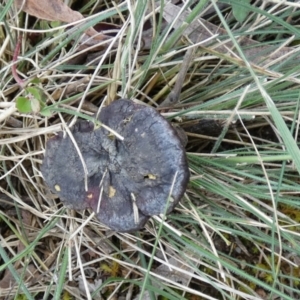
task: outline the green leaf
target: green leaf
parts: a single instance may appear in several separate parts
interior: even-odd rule
[[[31,101],[25,97],[18,97],[16,101],[16,108],[20,111],[18,112],[24,113],[28,113],[32,112]]]
[[[61,25],[61,22],[59,21],[54,21],[50,22],[51,27],[54,28],[55,28]]]
[[[241,5],[234,3],[232,3],[232,11],[235,18],[239,23],[243,23],[243,22],[247,17],[250,11],[250,10]],[[250,4],[250,0],[239,0],[240,3],[249,4]]]
[[[52,112],[50,108],[48,107],[44,107],[40,112],[40,114],[46,117],[51,117],[52,116]]]
[[[39,89],[35,87],[27,87],[26,90],[29,94],[32,94],[34,98],[40,101],[42,101],[41,93]]]
[[[34,78],[29,82],[33,84],[37,84],[41,83],[40,79],[36,77],[37,78]]]

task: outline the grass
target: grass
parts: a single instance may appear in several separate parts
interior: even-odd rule
[[[300,168],[299,133],[299,45],[300,31],[297,25],[300,5],[295,2],[281,1],[257,1],[251,5],[244,1],[184,1],[180,7],[164,1],[92,1],[69,1],[68,5],[78,10],[88,19],[87,23],[74,25],[76,29],[67,35],[68,26],[34,18],[22,12],[17,16],[11,1],[0,1],[0,206],[1,233],[0,238],[0,299],[299,299],[300,273],[300,235],[299,172]],[[191,175],[189,186],[180,204],[166,219],[152,218],[141,232],[123,234],[110,231],[87,211],[73,211],[66,208],[48,190],[39,171],[47,139],[69,123],[73,124],[79,118],[90,119],[104,100],[110,102],[123,97],[135,99],[157,108],[168,119],[182,128],[188,136],[187,153]],[[80,37],[87,28],[100,22],[117,25],[110,40],[100,49],[94,44],[82,49]],[[195,49],[176,105],[163,109],[159,107],[169,94],[180,76],[186,53],[189,48]],[[23,37],[16,67],[20,78],[25,81],[25,89],[19,87],[12,74],[13,56],[21,31]],[[31,100],[30,112],[20,112],[15,105],[21,96]],[[233,13],[236,9],[245,14],[244,22],[238,22]]]

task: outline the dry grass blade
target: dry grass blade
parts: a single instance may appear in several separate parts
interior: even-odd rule
[[[236,51],[234,50],[234,46],[231,40],[229,39],[213,44],[211,39],[212,37],[217,40],[219,36],[226,35],[226,30],[225,30],[202,18],[199,18],[193,22],[185,29],[184,33],[192,42],[197,43],[200,35],[202,41],[208,40],[201,45],[215,51],[216,53],[220,53],[236,57]],[[239,40],[240,46],[247,48],[244,53],[251,63],[257,64],[263,62],[264,65],[273,65],[287,58],[287,57],[299,52],[299,49],[292,49],[283,45],[275,49],[270,46],[261,46],[260,43],[252,39],[242,36]],[[169,2],[165,7],[164,12],[164,16],[169,22],[173,21],[175,16],[179,15],[180,8]],[[188,12],[183,12],[178,18],[177,24],[176,22],[173,28],[179,28],[189,14]],[[251,33],[252,28],[248,28],[248,32]]]

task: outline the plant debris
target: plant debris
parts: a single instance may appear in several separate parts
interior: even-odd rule
[[[138,104],[126,99],[120,99],[103,108],[100,113],[98,120],[122,136],[124,140],[118,139],[113,133],[102,126],[96,128],[92,122],[79,120],[71,130],[72,137],[61,132],[47,142],[47,149],[41,170],[46,182],[52,191],[58,194],[60,198],[69,208],[76,209],[92,208],[101,222],[116,231],[127,232],[141,229],[148,219],[152,216],[171,212],[181,199],[186,189],[189,178],[189,172],[184,148],[174,128],[153,108]]]
[[[66,5],[63,1],[59,0],[50,0],[52,1],[45,0],[38,0],[40,1],[32,0],[15,0],[15,4],[17,8],[22,10],[27,13],[38,18],[50,21],[59,21],[67,23],[72,23],[84,19],[84,16],[79,12],[73,10]],[[93,27],[89,27],[85,32],[89,39],[93,39],[95,43],[100,43],[98,42],[108,38],[108,36],[98,32]],[[83,37],[82,40],[87,39],[86,37]]]

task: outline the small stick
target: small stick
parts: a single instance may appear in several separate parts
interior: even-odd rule
[[[176,82],[173,88],[167,97],[159,106],[159,108],[172,107],[176,104],[178,103],[181,90],[189,67],[194,53],[195,48],[189,48],[186,53],[183,60],[182,65],[182,67],[179,72],[177,76]]]

